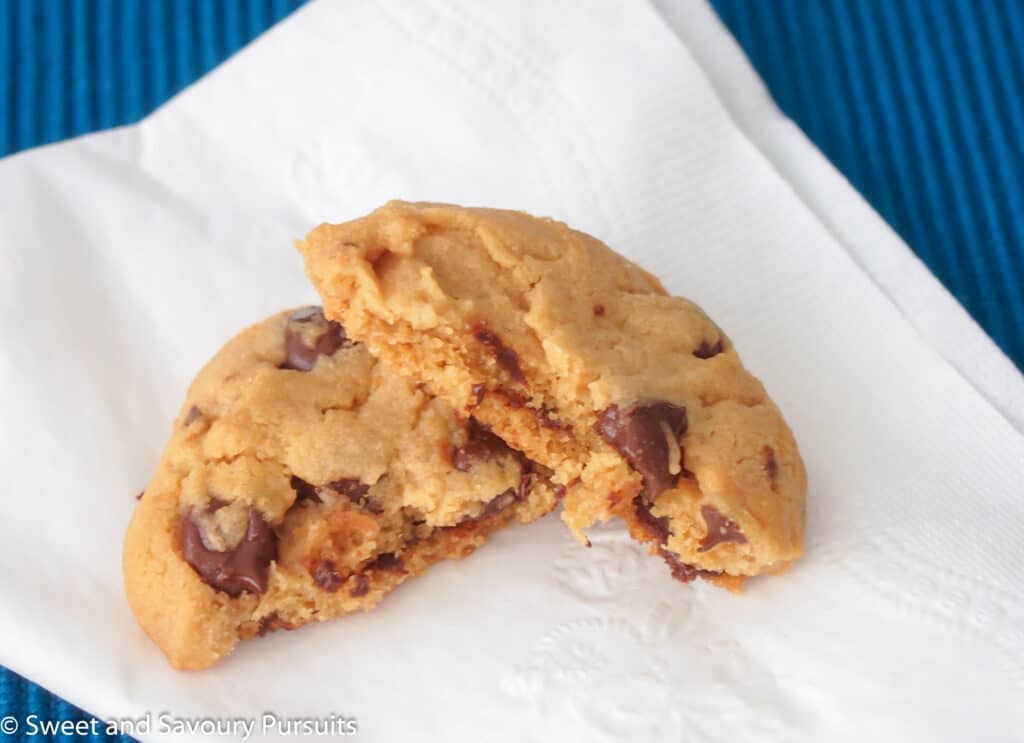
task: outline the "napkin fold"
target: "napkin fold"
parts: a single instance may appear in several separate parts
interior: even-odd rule
[[[1024,551],[1022,383],[981,333],[895,237],[769,103],[729,38],[702,3],[527,2],[376,1],[310,4],[140,124],[13,156],[0,163],[0,275],[4,352],[0,360],[0,404],[7,496],[0,505],[0,662],[106,719],[152,717],[145,740],[170,739],[160,719],[255,718],[253,739],[282,739],[261,717],[356,717],[361,740],[864,740],[1010,740],[1024,728]],[[806,557],[788,575],[752,581],[740,599],[702,584],[681,586],[614,525],[594,531],[590,551],[574,544],[557,518],[503,532],[470,560],[440,566],[395,593],[374,612],[245,644],[219,668],[195,674],[172,671],[138,628],[122,596],[119,545],[137,494],[151,474],[186,386],[201,365],[238,329],[280,308],[316,300],[290,243],[318,222],[350,219],[393,197],[519,208],[559,218],[598,237],[660,276],[669,289],[699,302],[725,330],[783,410],[803,449],[811,483]]]

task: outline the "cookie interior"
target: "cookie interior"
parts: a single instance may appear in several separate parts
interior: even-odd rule
[[[242,639],[371,608],[403,581],[442,559],[468,556],[493,531],[514,521],[530,522],[554,508],[558,491],[547,480],[545,471],[505,445],[484,426],[387,369],[314,307],[280,313],[238,335],[209,363],[191,386],[158,470],[140,500],[126,538],[123,563],[128,598],[141,623],[177,668],[203,668],[215,664]]]
[[[745,370],[729,338],[692,301],[668,296],[657,279],[595,239],[555,221],[507,211],[393,202],[366,217],[339,225],[321,225],[301,245],[309,275],[323,298],[328,317],[338,319],[377,356],[456,406],[465,406],[511,446],[554,471],[555,481],[568,488],[563,517],[579,538],[594,521],[622,518],[635,538],[650,543],[682,581],[701,575],[737,588],[744,576],[783,569],[801,554],[806,484],[803,464],[791,432],[758,380]]]

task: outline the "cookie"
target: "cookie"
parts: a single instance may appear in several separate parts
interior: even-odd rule
[[[504,444],[483,425],[376,362],[363,344],[350,340],[340,325],[327,321],[318,307],[279,313],[239,334],[208,363],[192,384],[156,472],[139,501],[124,543],[123,568],[128,600],[142,626],[176,668],[200,669],[216,664],[243,639],[371,608],[390,591],[439,560],[467,556],[498,528],[515,521],[532,522],[555,507],[557,491],[541,469]]]
[[[793,435],[759,381],[745,370],[730,339],[692,301],[667,295],[657,278],[596,240],[559,222],[510,211],[392,202],[362,219],[315,228],[299,247],[329,317],[339,320],[377,356],[455,406],[466,408],[511,446],[554,471],[556,481],[568,487],[562,516],[580,540],[590,524],[619,516],[633,535],[666,559],[674,576],[685,582],[702,575],[737,590],[746,576],[784,570],[802,553],[807,476]]]

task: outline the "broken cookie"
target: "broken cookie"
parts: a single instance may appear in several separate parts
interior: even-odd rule
[[[142,626],[175,667],[197,669],[215,665],[243,639],[371,608],[391,590],[441,559],[466,557],[496,529],[515,521],[530,522],[555,508],[557,491],[544,470],[504,444],[482,424],[388,370],[315,307],[278,314],[238,335],[211,360],[192,384],[160,464],[131,520],[122,554],[127,597]]]
[[[323,299],[327,316],[340,321],[370,352],[456,407],[464,408],[505,442],[554,472],[555,481],[567,488],[563,517],[578,537],[593,522],[621,517],[634,537],[651,545],[681,581],[703,576],[736,590],[747,576],[784,570],[802,553],[807,477],[794,437],[760,382],[745,370],[729,338],[692,301],[668,295],[656,278],[592,237],[557,222],[510,211],[392,202],[362,219],[316,228],[300,246],[310,277]]]

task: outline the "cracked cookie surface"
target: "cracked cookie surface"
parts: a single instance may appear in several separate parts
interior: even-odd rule
[[[140,499],[128,529],[122,556],[127,597],[140,623],[176,668],[204,668],[216,663],[243,639],[373,607],[385,594],[439,560],[467,556],[494,530],[514,521],[530,522],[555,508],[557,491],[540,469],[492,435],[487,428],[378,363],[363,344],[349,340],[341,326],[326,320],[318,307],[280,313],[240,333],[213,358],[192,383],[157,471]]]
[[[807,478],[793,435],[759,381],[745,370],[729,338],[692,301],[668,295],[656,278],[595,239],[558,222],[509,211],[392,202],[366,217],[343,224],[319,226],[300,246],[309,275],[323,299],[328,316],[339,320],[376,355],[452,404],[467,409],[513,447],[554,471],[556,481],[567,487],[563,517],[578,537],[593,522],[620,516],[636,539],[650,543],[682,581],[701,575],[737,589],[745,576],[783,570],[802,553]]]

